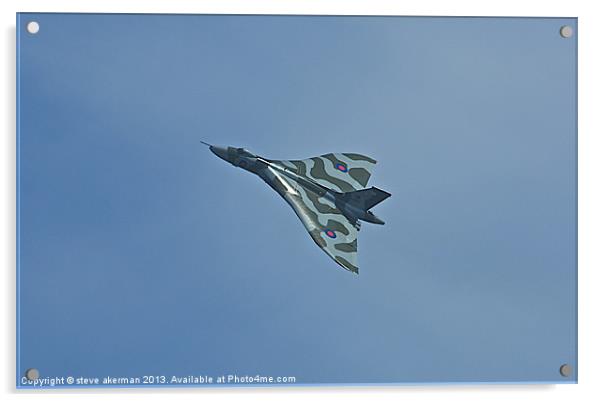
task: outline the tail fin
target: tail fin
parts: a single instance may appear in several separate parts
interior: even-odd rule
[[[379,189],[375,187],[370,187],[372,188],[345,193],[344,196],[347,201],[361,208],[365,211],[367,211],[373,207],[386,199],[392,195],[384,190]]]

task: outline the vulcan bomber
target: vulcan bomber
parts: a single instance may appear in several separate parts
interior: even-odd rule
[[[359,267],[357,261],[357,239],[362,221],[381,225],[385,223],[369,210],[392,195],[376,187],[366,188],[371,172],[377,161],[367,156],[355,153],[332,153],[301,160],[272,160],[254,154],[243,148],[217,146],[201,141],[217,156],[235,166],[257,175],[279,194],[292,208],[316,244],[339,265],[349,271],[359,274]]]

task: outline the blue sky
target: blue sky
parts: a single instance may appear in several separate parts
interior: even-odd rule
[[[576,37],[563,40],[557,32],[563,24],[577,25],[574,19],[492,18],[203,16],[22,14],[19,22],[20,202],[19,372],[36,366],[43,376],[240,375],[293,375],[299,383],[575,381],[557,374],[562,363],[576,364],[576,97]],[[289,206],[259,179],[222,161],[198,143],[200,139],[217,144],[242,146],[271,159],[299,159],[330,152],[361,152],[379,161],[370,183],[393,194],[375,210],[386,226],[363,225],[358,239],[360,276],[345,272],[316,247]],[[32,37],[23,28],[34,17],[41,31]]]

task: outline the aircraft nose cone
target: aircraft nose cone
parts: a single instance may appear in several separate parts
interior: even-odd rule
[[[210,149],[214,154],[222,159],[227,160],[227,149],[226,147],[218,146],[213,146],[213,145],[209,147]]]

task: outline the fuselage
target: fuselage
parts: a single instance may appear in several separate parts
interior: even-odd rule
[[[297,185],[310,192],[335,204],[338,208],[352,224],[359,228],[359,224],[358,220],[379,224],[383,223],[380,219],[360,206],[345,198],[345,194],[326,187],[316,182],[310,178],[303,176],[293,170],[254,154],[244,148],[226,147],[210,145],[210,150],[217,156],[235,166],[241,168],[257,175],[285,199],[292,194],[296,194],[299,190],[291,186],[288,181],[281,178],[283,176],[291,180]]]

